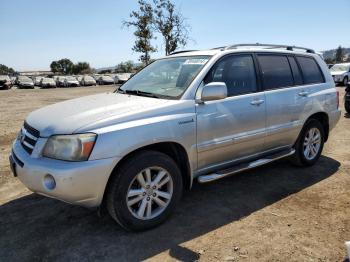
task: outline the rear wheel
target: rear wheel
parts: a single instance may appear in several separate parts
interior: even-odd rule
[[[128,230],[137,231],[145,230],[156,226],[164,222],[173,211],[182,194],[182,177],[179,169],[175,162],[168,156],[162,153],[154,151],[143,151],[134,156],[121,166],[111,179],[106,196],[107,208],[111,216],[123,227]]]
[[[320,156],[321,155],[324,143],[324,129],[320,122],[315,119],[310,119],[304,126],[295,145],[295,149],[296,151],[294,155],[291,159],[293,163],[299,166],[310,166],[316,163]]]

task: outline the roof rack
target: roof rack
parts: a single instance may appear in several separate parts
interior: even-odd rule
[[[169,54],[172,55],[176,54],[190,52],[197,51],[199,50],[183,50],[179,51],[176,51]]]
[[[289,51],[294,51],[294,49],[299,49],[304,50],[308,53],[314,53],[316,52],[312,49],[303,47],[286,45],[270,44],[252,43],[254,44],[240,44],[230,45],[223,48],[223,50],[235,49],[239,47],[243,47],[252,46],[252,47],[256,46],[261,47],[265,47],[265,49],[271,49],[284,48]]]

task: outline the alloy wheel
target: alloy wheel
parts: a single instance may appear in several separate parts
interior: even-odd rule
[[[321,145],[321,133],[319,129],[314,127],[315,128],[311,128],[306,134],[304,139],[303,148],[304,155],[307,160],[312,160],[318,155]]]
[[[127,192],[126,200],[128,208],[132,215],[137,218],[143,220],[147,220],[152,219],[162,214],[170,202],[173,194],[173,180],[170,174],[164,169],[160,167],[150,167],[145,169],[138,173],[132,181]]]

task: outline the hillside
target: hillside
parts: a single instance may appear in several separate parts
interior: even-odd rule
[[[328,50],[322,51],[324,58],[325,59],[330,58],[332,58],[330,59],[335,58],[336,50],[337,49],[330,49],[332,50]],[[350,57],[350,48],[342,48],[344,49],[344,53],[346,58]]]

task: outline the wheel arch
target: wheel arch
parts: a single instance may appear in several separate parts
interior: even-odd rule
[[[305,121],[304,126],[309,120],[313,119],[318,120],[322,125],[324,129],[325,138],[324,141],[325,143],[328,139],[329,135],[329,118],[327,113],[325,112],[318,112],[313,114]]]
[[[184,147],[180,144],[176,142],[157,142],[159,143],[150,144],[139,148],[132,151],[127,154],[116,164],[111,173],[106,184],[103,196],[102,204],[105,203],[105,199],[106,193],[108,189],[109,184],[113,176],[122,165],[139,152],[149,150],[155,151],[163,153],[167,155],[175,161],[179,168],[183,179],[183,183],[184,187],[188,189],[192,186],[192,182],[191,169],[188,155]]]

